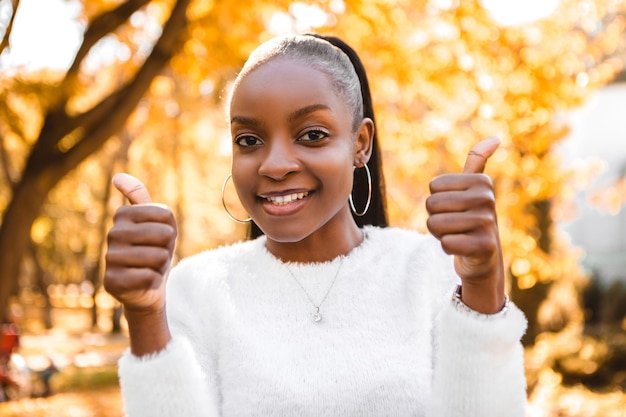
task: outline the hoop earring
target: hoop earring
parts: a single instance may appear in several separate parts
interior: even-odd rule
[[[222,189],[222,195],[221,195],[223,207],[227,215],[234,221],[238,223],[244,223],[242,224],[248,223],[252,221],[251,217],[247,218],[248,219],[242,220],[238,219],[231,214],[228,209],[226,205],[224,194],[225,194],[225,189],[228,182],[232,177],[231,173],[226,178],[223,184]]]
[[[366,162],[363,166],[366,172],[368,185],[368,194],[366,204],[364,209],[361,213],[357,211],[354,205],[353,198],[351,193],[349,197],[349,203],[352,211],[356,216],[361,217],[365,215],[369,207],[371,201],[372,193],[372,183],[370,171]]]

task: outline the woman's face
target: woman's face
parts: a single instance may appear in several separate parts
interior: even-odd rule
[[[354,165],[359,161],[366,162],[373,129],[368,121],[363,123],[358,131],[354,133],[351,109],[333,89],[327,75],[302,63],[286,59],[276,59],[260,66],[242,79],[233,93],[230,110],[233,145],[233,180],[243,206],[269,239],[275,242],[298,242],[316,233],[327,238],[336,237],[354,224],[347,201],[352,187]]]

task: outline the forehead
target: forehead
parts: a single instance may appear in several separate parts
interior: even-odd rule
[[[333,86],[329,76],[321,70],[310,65],[293,59],[281,58],[264,63],[242,77],[233,91],[231,102],[231,113],[236,110],[258,107],[271,100],[283,101],[285,105],[302,103],[319,102],[340,106],[342,102]]]

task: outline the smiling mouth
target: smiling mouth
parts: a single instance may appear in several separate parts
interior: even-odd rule
[[[284,195],[276,196],[269,196],[264,198],[268,201],[275,205],[285,205],[290,203],[294,201],[300,200],[308,196],[310,192],[299,192],[301,193],[296,193]]]

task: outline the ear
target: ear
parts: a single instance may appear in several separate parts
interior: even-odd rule
[[[354,166],[361,167],[370,160],[373,149],[373,141],[375,130],[374,122],[369,118],[364,118],[357,132],[355,151],[355,155]]]

